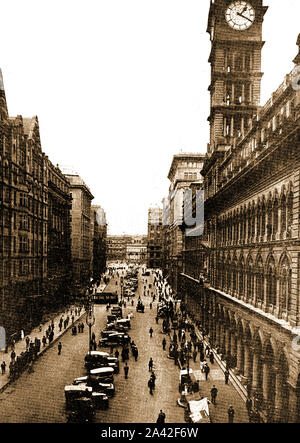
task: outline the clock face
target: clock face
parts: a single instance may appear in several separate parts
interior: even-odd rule
[[[249,28],[253,23],[255,19],[255,11],[251,4],[250,4],[245,1],[235,1],[230,5],[226,11],[225,15],[227,23],[234,29],[239,30],[245,30]]]

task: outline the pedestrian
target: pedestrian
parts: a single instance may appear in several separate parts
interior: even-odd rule
[[[115,358],[119,359],[118,358],[119,356],[119,352],[118,349],[116,349],[115,354]]]
[[[136,362],[138,358],[138,349],[136,346],[134,349],[134,356]]]
[[[124,371],[124,376],[126,380],[128,377],[129,368],[127,364],[127,362],[125,362]]]
[[[149,391],[152,396],[153,394],[153,390],[154,386],[153,384],[153,380],[150,376],[150,378],[148,382]]]
[[[218,390],[215,386],[214,384],[211,390],[211,400],[212,404],[216,405],[216,401]]]
[[[225,378],[225,384],[227,385],[229,380],[229,376],[230,374],[228,370],[226,368],[225,374],[224,372]]]
[[[234,416],[235,412],[232,405],[231,404],[228,410],[228,423],[233,423],[234,420]]]
[[[152,337],[153,331],[152,327],[150,327],[149,332],[151,339]]]
[[[43,346],[45,347],[46,345],[47,340],[45,334],[42,339]]]
[[[30,340],[28,336],[27,336],[25,340],[26,342],[26,348],[30,347],[29,346]]]
[[[252,401],[250,397],[248,396],[246,400],[246,407],[248,414],[248,415],[250,419],[252,408]]]
[[[198,351],[194,350],[193,355],[193,361],[196,362],[197,352]]]
[[[4,360],[2,364],[1,363],[1,367],[2,375],[6,374],[5,373],[6,367],[6,364]]]
[[[58,355],[61,355],[62,345],[61,341],[60,343],[59,341],[58,348]]]
[[[150,309],[152,309],[152,302],[150,302]]]
[[[16,355],[15,351],[13,350],[12,349],[11,356],[11,360],[14,362]]]
[[[163,350],[165,351],[166,345],[166,340],[164,337],[162,341]]]
[[[157,419],[156,423],[161,424],[165,423],[165,419],[166,415],[165,414],[161,409]]]
[[[159,317],[157,316],[155,317],[156,323],[157,325],[159,321]]]
[[[210,351],[209,357],[211,365],[212,364],[214,364],[214,356],[213,351]]]
[[[152,371],[153,367],[153,361],[152,357],[151,357],[148,364],[149,371]]]
[[[153,381],[153,389],[155,389],[155,385],[156,377],[154,371],[152,371],[152,373],[150,377]]]
[[[208,375],[210,371],[210,369],[207,363],[206,363],[204,367],[205,378],[206,380],[208,379]]]

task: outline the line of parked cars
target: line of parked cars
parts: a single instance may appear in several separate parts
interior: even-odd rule
[[[114,376],[119,373],[120,369],[118,358],[112,356],[108,352],[100,351],[90,351],[85,355],[84,364],[86,371],[86,375],[79,377],[74,380],[72,385],[65,386],[65,392],[66,406],[68,422],[91,422],[97,410],[106,410],[109,406],[109,399],[115,395]],[[98,346],[109,347],[119,346],[123,343],[130,342],[130,338],[126,332],[130,326],[130,319],[122,319],[122,308],[113,306],[107,320],[107,328],[101,332],[101,338]]]

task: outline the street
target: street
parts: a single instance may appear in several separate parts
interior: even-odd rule
[[[170,340],[167,335],[162,334],[162,318],[157,325],[155,321],[157,298],[151,310],[149,306],[152,297],[143,295],[143,283],[139,278],[139,286],[134,301],[134,307],[129,302],[124,310],[124,316],[133,312],[129,334],[138,347],[139,355],[136,363],[130,351],[128,380],[124,378],[123,364],[120,360],[120,374],[114,376],[116,393],[110,401],[109,409],[105,411],[97,411],[95,421],[99,423],[155,423],[161,408],[166,413],[166,423],[184,423],[184,409],[177,406],[179,374],[179,367],[174,365],[174,361],[166,356]],[[70,330],[61,337],[62,347],[62,354],[58,355],[57,344],[50,348],[35,362],[33,374],[26,372],[16,381],[11,384],[0,396],[0,421],[11,423],[43,423],[66,422],[64,390],[64,386],[72,383],[74,378],[85,375],[84,358],[88,350],[88,328],[85,323],[84,333],[73,336]],[[200,380],[200,391],[208,397],[212,383],[216,384],[219,390],[219,397],[220,403],[217,407],[211,406],[213,422],[227,422],[227,407],[231,404],[237,407],[236,414],[237,421],[247,422],[247,414],[243,403],[239,396],[231,385],[224,387],[223,375],[215,362],[215,367],[212,371],[208,381]],[[93,329],[98,343],[101,331],[105,328],[107,312],[104,305],[95,305],[94,309],[96,321]],[[156,387],[151,396],[147,384],[149,379],[148,362],[151,356],[153,360],[156,377]],[[136,312],[135,307],[139,294],[146,307],[144,313]],[[120,292],[120,287],[113,278],[109,284],[107,290]],[[164,336],[168,342],[164,353],[161,343]],[[149,332],[150,327],[154,328],[152,339]],[[196,368],[197,364],[191,362],[191,367]],[[103,348],[101,350],[109,351],[109,349]]]

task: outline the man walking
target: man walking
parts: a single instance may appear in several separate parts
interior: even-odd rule
[[[228,410],[228,423],[233,423],[234,420],[234,416],[235,412],[232,405],[231,404]]]
[[[61,355],[62,345],[61,341],[60,343],[59,341],[58,348],[58,355]]]
[[[127,364],[127,363],[126,361],[124,368],[124,374],[126,380],[128,377],[129,368]]]
[[[225,384],[228,385],[229,377],[230,374],[227,368],[224,374],[225,376]]]
[[[160,424],[164,424],[165,423],[165,419],[166,415],[165,414],[161,409],[157,419],[156,423]]]
[[[205,377],[206,381],[208,379],[208,375],[210,371],[210,369],[207,363],[206,363],[204,367]]]
[[[6,367],[6,364],[4,360],[2,364],[1,363],[1,367],[2,375],[6,374],[5,373]]]
[[[151,376],[148,382],[149,391],[151,395],[153,395],[154,383],[153,379]]]
[[[214,384],[211,390],[211,400],[212,404],[216,405],[216,401],[218,390],[215,386]]]
[[[148,364],[149,371],[152,371],[153,367],[153,361],[152,357],[151,357]]]
[[[163,350],[165,351],[166,345],[166,340],[164,337],[162,341]]]
[[[151,339],[152,337],[153,331],[152,327],[150,327],[149,332]]]

